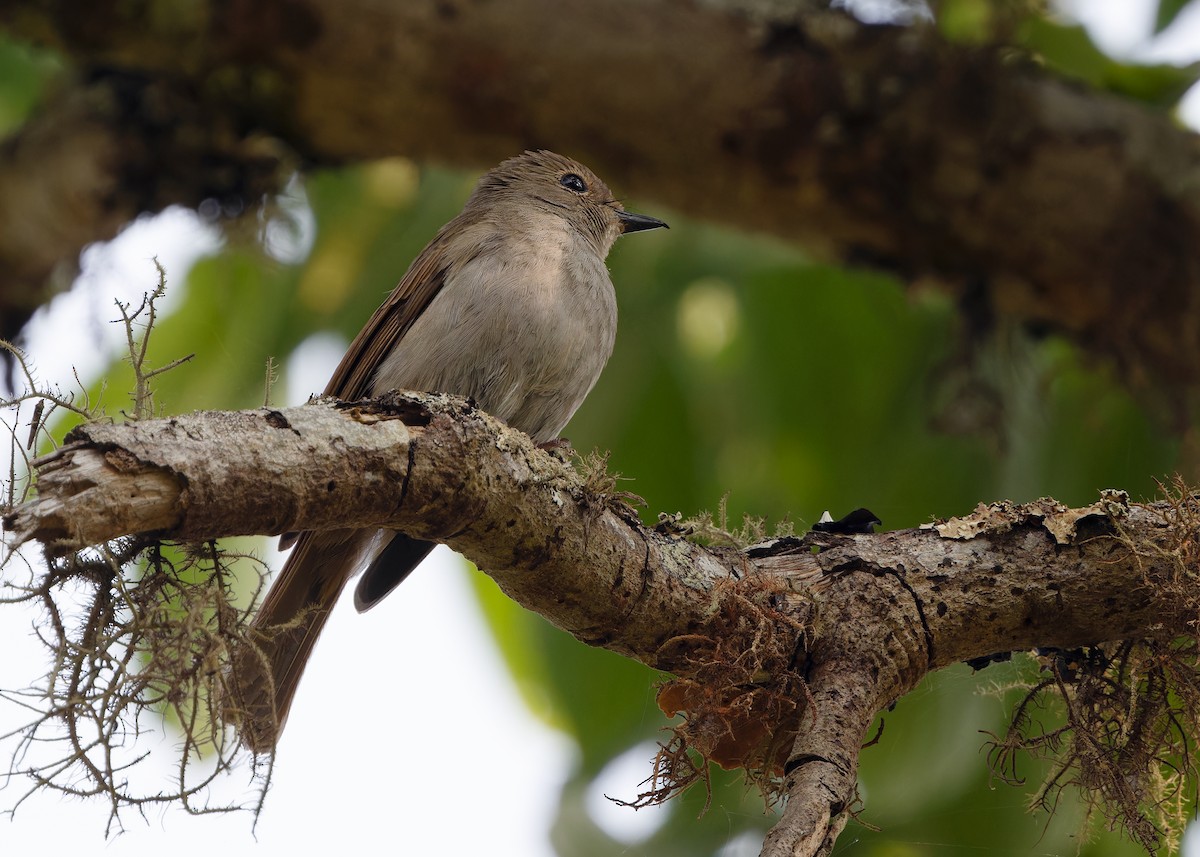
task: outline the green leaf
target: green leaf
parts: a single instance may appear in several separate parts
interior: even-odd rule
[[[1103,84],[1108,89],[1154,106],[1166,108],[1175,106],[1200,78],[1200,62],[1182,66],[1162,65],[1140,66],[1115,63],[1108,68]]]
[[[14,42],[0,35],[0,138],[21,125],[39,102],[49,81],[62,70],[62,64],[57,55],[47,51],[40,50],[21,42]]]
[[[1162,107],[1172,107],[1200,77],[1200,63],[1183,66],[1165,65],[1138,65],[1119,62],[1109,57],[1097,48],[1083,26],[1062,24],[1040,17],[1030,17],[1023,22],[1019,32],[1019,42],[1042,58],[1051,68],[1064,75],[1082,80],[1095,87],[1128,96],[1149,104]]]
[[[1153,33],[1157,35],[1169,27],[1176,19],[1182,10],[1191,4],[1192,0],[1158,0]]]
[[[944,0],[939,4],[936,20],[938,29],[948,41],[961,43],[974,44],[987,42],[994,36],[996,11],[990,0]]]

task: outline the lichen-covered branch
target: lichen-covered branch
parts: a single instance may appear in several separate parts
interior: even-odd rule
[[[791,239],[824,256],[876,265],[968,295],[973,307],[1058,331],[1120,365],[1133,383],[1200,391],[1200,148],[1167,114],[1062,80],[1002,47],[948,44],[933,26],[867,26],[815,3],[516,0],[498,5],[432,0],[388,4],[321,0],[190,4],[183,20],[165,13],[148,22],[138,6],[41,4],[22,0],[0,9],[0,27],[62,50],[84,73],[117,77],[126,108],[101,121],[51,123],[46,152],[69,152],[82,127],[93,141],[94,161],[72,165],[91,204],[74,213],[75,194],[57,158],[30,164],[26,182],[42,188],[41,206],[95,219],[22,251],[42,269],[87,241],[110,236],[115,217],[227,193],[253,202],[264,187],[254,141],[269,136],[311,162],[334,163],[399,154],[481,168],[530,146],[554,147],[587,161],[624,193],[651,197],[694,216]],[[0,203],[0,236],[15,235],[31,214],[16,202],[7,216]],[[15,159],[29,148],[18,139],[0,154],[0,174],[22,168]],[[114,205],[98,206],[92,189],[109,187]],[[45,121],[23,133],[45,141]],[[1185,414],[1193,398],[1172,396]]]
[[[1064,652],[1121,640],[1163,642],[1188,635],[1198,611],[1190,582],[1195,575],[1197,513],[1193,499],[1182,492],[1156,505],[1132,505],[1121,492],[1106,492],[1094,506],[1072,510],[1048,500],[1020,506],[994,503],[964,517],[918,529],[870,535],[809,534],[734,550],[695,545],[668,525],[645,527],[600,472],[579,472],[462,400],[440,395],[404,393],[360,403],[321,402],[293,409],[199,413],[163,420],[80,427],[60,450],[39,462],[38,497],[13,511],[3,521],[13,541],[40,540],[52,554],[142,531],[180,540],[349,526],[392,527],[448,543],[485,569],[513,598],[586,642],[618,651],[674,675],[659,694],[662,708],[686,715],[658,791],[669,795],[689,750],[726,766],[739,766],[789,802],[763,853],[770,855],[827,854],[853,809],[859,745],[873,716],[915,686],[929,671],[960,661],[1040,647]],[[1141,700],[1159,700],[1139,715],[1147,724],[1166,720],[1165,736],[1189,733],[1164,688],[1190,693],[1178,672]],[[1134,813],[1147,800],[1120,775]],[[1163,672],[1169,653],[1159,652],[1154,668]],[[1125,673],[1121,691],[1138,683]],[[1112,704],[1135,707],[1117,693]]]

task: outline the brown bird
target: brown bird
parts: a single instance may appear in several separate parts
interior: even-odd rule
[[[662,220],[625,211],[604,183],[582,164],[549,151],[533,151],[505,161],[482,177],[461,213],[440,230],[350,346],[325,389],[326,395],[351,400],[396,389],[449,392],[473,398],[479,407],[544,444],[555,439],[593,387],[612,351],[618,311],[605,257],[620,234],[667,226]],[[305,665],[332,606],[357,568],[367,565],[353,597],[359,612],[370,608],[397,586],[434,546],[395,531],[346,529],[285,535],[280,547],[295,546],[252,621],[251,645],[234,652],[224,717],[237,725],[243,743],[255,752],[270,752],[276,744]]]

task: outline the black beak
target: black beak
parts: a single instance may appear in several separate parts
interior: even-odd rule
[[[622,233],[629,233],[657,228],[669,228],[668,224],[661,220],[650,216],[637,214],[622,210],[617,210],[617,216],[621,223]]]

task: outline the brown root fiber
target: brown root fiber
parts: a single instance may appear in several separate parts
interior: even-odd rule
[[[247,755],[229,738],[216,709],[226,691],[224,665],[231,647],[244,640],[247,614],[235,578],[263,568],[257,559],[209,544],[187,547],[165,545],[161,542],[128,540],[50,560],[48,571],[32,571],[27,585],[9,584],[8,602],[32,602],[41,607],[47,620],[37,630],[51,663],[39,683],[21,690],[1,689],[0,696],[32,712],[28,723],[0,739],[12,743],[10,769],[0,775],[0,784],[25,779],[30,784],[6,810],[13,814],[25,799],[38,791],[55,791],[71,797],[99,799],[109,806],[108,833],[120,832],[126,812],[144,816],[151,807],[176,804],[195,814],[247,810],[257,817],[270,777],[270,759],[252,774],[260,787],[248,803],[216,803],[209,787]],[[175,771],[163,788],[131,774],[160,757],[141,740],[143,732],[165,728],[176,746],[165,752]]]
[[[1196,771],[1191,748],[1200,731],[1200,644],[1195,633],[1200,624],[1200,499],[1178,478],[1163,488],[1165,503],[1142,507],[1159,518],[1160,527],[1155,540],[1137,539],[1120,530],[1116,536],[1145,569],[1145,585],[1188,618],[1192,633],[1184,637],[1113,642],[1068,652],[1053,650],[1040,652],[1041,676],[1024,691],[1005,736],[995,737],[988,754],[994,771],[1007,782],[1022,782],[1017,765],[1021,751],[1051,762],[1049,773],[1033,797],[1034,806],[1052,811],[1065,787],[1077,785],[1091,817],[1102,817],[1110,828],[1120,826],[1148,852],[1176,851],[1196,798]]]
[[[1200,686],[1197,682],[1196,646],[1192,640],[1180,647],[1144,642],[1117,644],[1111,652],[1102,647],[1074,652],[1052,652],[1042,657],[1044,678],[1029,688],[1017,707],[1006,735],[992,741],[988,756],[993,769],[1005,782],[1022,783],[1018,768],[1020,750],[1037,759],[1051,759],[1050,772],[1032,797],[1033,806],[1052,812],[1066,787],[1077,786],[1090,816],[1103,816],[1111,828],[1120,825],[1149,852],[1177,849],[1194,795],[1190,736],[1196,734]],[[1043,711],[1064,711],[1056,726],[1044,722],[1040,716]]]
[[[660,747],[647,788],[630,805],[639,806],[661,803],[700,780],[708,784],[708,763],[715,763],[726,769],[743,768],[769,805],[781,798],[783,769],[809,698],[805,682],[794,662],[805,631],[802,622],[778,609],[773,595],[764,596],[761,579],[722,583],[714,592],[717,608],[705,632],[672,638],[660,650],[660,659],[679,675],[661,684],[657,698],[660,709],[670,717],[682,714],[683,720],[671,727],[672,738]]]

